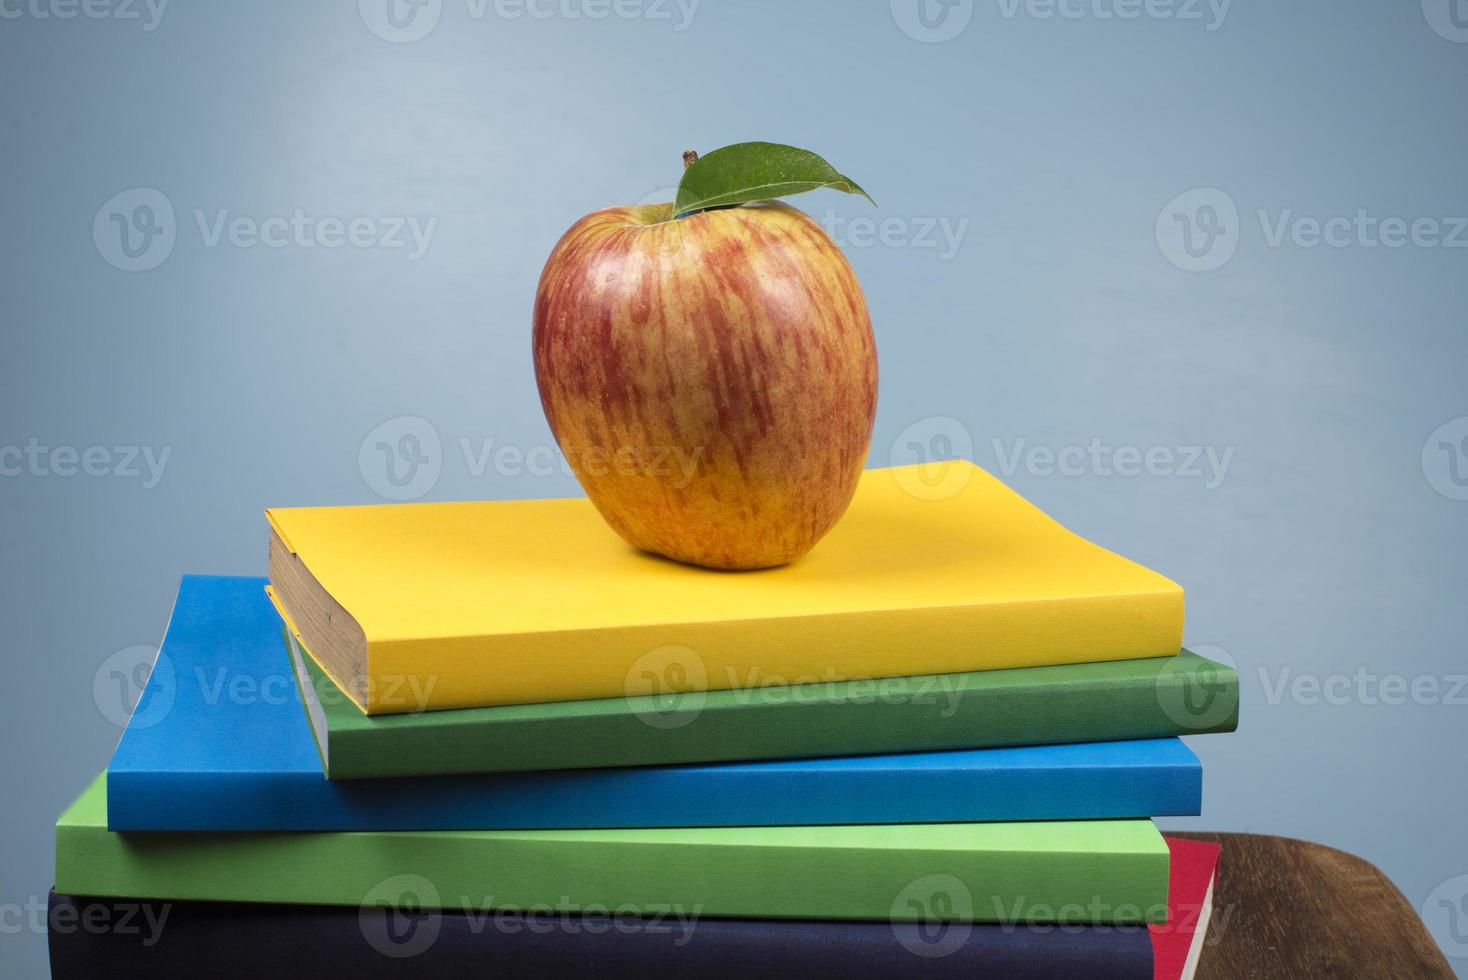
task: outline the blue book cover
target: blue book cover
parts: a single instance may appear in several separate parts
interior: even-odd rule
[[[182,583],[156,664],[108,769],[108,826],[114,830],[412,830],[853,824],[1125,818],[1198,814],[1201,807],[1201,764],[1177,738],[869,756],[608,769],[519,772],[343,781],[327,781],[282,637],[280,619],[264,592],[265,579],[188,576]]]

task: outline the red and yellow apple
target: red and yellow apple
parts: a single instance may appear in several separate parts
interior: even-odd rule
[[[850,503],[868,451],[878,390],[876,351],[868,310],[856,277],[839,248],[813,219],[784,203],[768,202],[698,212],[675,219],[671,204],[618,207],[593,212],[572,226],[553,249],[540,279],[534,309],[533,356],[539,392],[551,430],[587,495],[611,528],[635,547],[684,562],[721,569],[752,569],[785,564],[807,552],[834,526]]]

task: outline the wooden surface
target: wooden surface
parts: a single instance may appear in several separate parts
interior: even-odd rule
[[[1286,838],[1248,834],[1167,832],[1169,836],[1214,841],[1223,847],[1211,923],[1197,974],[1198,980],[1238,980],[1242,978],[1388,977],[1417,978],[1454,978],[1454,974],[1413,907],[1392,882],[1374,866],[1353,855],[1324,846]]]

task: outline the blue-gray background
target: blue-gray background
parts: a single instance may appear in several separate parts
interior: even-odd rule
[[[544,459],[550,438],[536,399],[527,340],[533,285],[553,241],[585,211],[643,199],[677,182],[680,150],[761,138],[813,147],[867,186],[879,207],[826,191],[797,200],[841,240],[867,291],[881,352],[882,386],[871,464],[969,452],[1074,529],[1171,575],[1188,589],[1187,641],[1238,664],[1246,703],[1237,735],[1192,740],[1208,771],[1204,818],[1172,824],[1300,836],[1359,853],[1386,870],[1465,970],[1464,848],[1468,485],[1468,248],[1467,10],[1456,0],[1176,3],[1074,0],[1060,6],[979,0],[917,12],[915,3],[624,0],[605,18],[596,0],[435,1],[388,22],[384,0],[218,4],[73,8],[55,0],[0,0],[0,617],[7,693],[0,764],[0,974],[42,975],[45,940],[25,911],[52,883],[52,821],[110,756],[122,711],[113,676],[156,646],[181,572],[264,574],[266,505],[571,495],[576,483]],[[358,220],[361,244],[323,247],[321,219]],[[398,463],[401,488],[388,479],[376,443],[418,450]],[[1419,233],[1386,248],[1373,222],[1391,218]],[[1312,244],[1311,223],[1337,216],[1333,244]]]

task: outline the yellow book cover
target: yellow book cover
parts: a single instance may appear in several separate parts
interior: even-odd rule
[[[270,509],[271,531],[270,592],[287,623],[332,680],[368,714],[643,695],[1165,656],[1180,649],[1184,603],[1182,588],[1165,577],[1071,533],[972,462],[867,470],[845,518],[811,552],[787,567],[745,572],[712,572],[636,551],[617,538],[586,499],[569,499]]]

